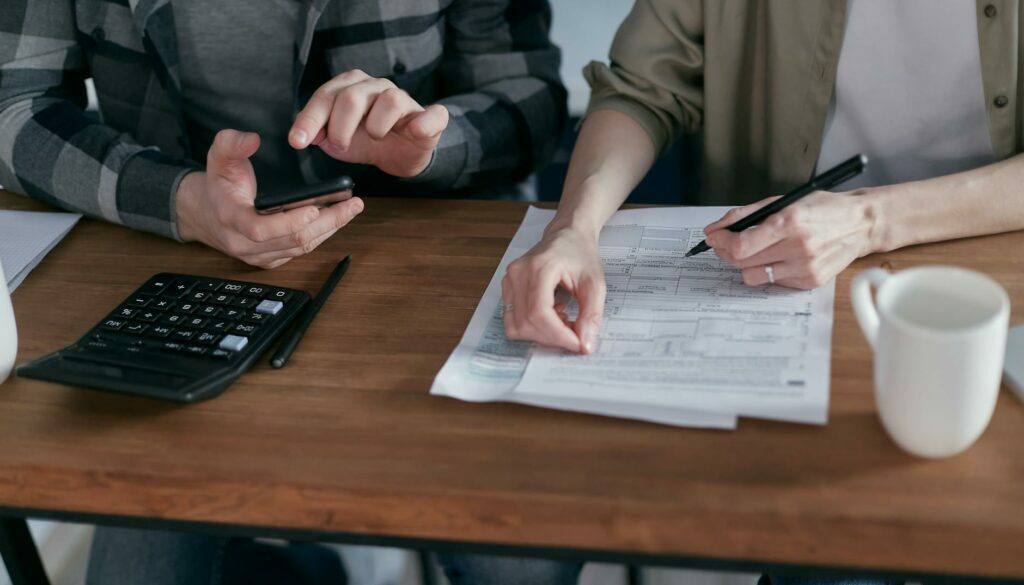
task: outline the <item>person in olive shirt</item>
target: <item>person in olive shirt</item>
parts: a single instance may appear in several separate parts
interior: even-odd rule
[[[813,288],[826,283],[858,257],[914,244],[1024,229],[1024,120],[1018,102],[1017,38],[1021,32],[1014,12],[1000,13],[1000,3],[951,0],[945,2],[866,0],[807,2],[792,0],[700,2],[696,0],[639,0],[618,32],[611,50],[611,66],[593,62],[584,72],[592,87],[591,103],[572,158],[558,212],[538,245],[509,266],[503,285],[506,335],[585,353],[595,350],[606,291],[597,245],[598,232],[665,148],[684,132],[703,131],[703,204],[745,204],[706,228],[706,239],[720,258],[742,269],[744,283],[761,286],[770,280],[794,288]],[[859,152],[872,159],[866,174],[844,185],[845,193],[816,192],[755,228],[734,234],[723,228],[811,177],[816,168],[825,169]],[[571,323],[553,297],[557,287],[567,288],[580,303],[579,317]]]

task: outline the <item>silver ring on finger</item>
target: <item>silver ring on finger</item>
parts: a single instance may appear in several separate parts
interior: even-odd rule
[[[769,264],[764,267],[764,269],[770,284],[775,284],[774,269],[773,264]]]

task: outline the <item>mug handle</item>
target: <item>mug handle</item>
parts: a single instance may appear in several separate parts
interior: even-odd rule
[[[890,272],[880,268],[872,268],[861,273],[856,277],[851,285],[851,302],[860,327],[869,345],[875,350],[879,327],[879,319],[876,307],[871,296],[871,287],[879,288],[887,279],[892,276]]]

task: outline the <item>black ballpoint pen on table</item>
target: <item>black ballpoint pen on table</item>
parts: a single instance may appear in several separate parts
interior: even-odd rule
[[[773,202],[728,226],[726,229],[733,232],[740,232],[750,227],[758,224],[771,215],[794,203],[810,193],[820,190],[829,190],[860,174],[868,164],[868,159],[863,154],[859,154],[814,177],[807,183],[795,189]],[[707,242],[703,240],[686,253],[686,257],[694,256],[710,249]]]
[[[352,255],[348,255],[337,265],[321,288],[318,294],[308,307],[303,311],[296,325],[286,335],[271,360],[271,365],[276,368],[282,368],[295,350],[309,326],[317,315],[324,304],[348,269]]]

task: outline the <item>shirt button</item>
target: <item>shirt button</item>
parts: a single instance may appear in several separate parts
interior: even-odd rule
[[[997,8],[992,4],[987,4],[984,9],[984,15],[989,18],[994,18],[998,13]]]
[[[1002,108],[1008,105],[1009,99],[1004,95],[998,95],[994,100],[994,105],[998,108]]]
[[[393,67],[393,72],[399,75],[403,74],[407,71],[407,67],[403,62],[397,61]]]

